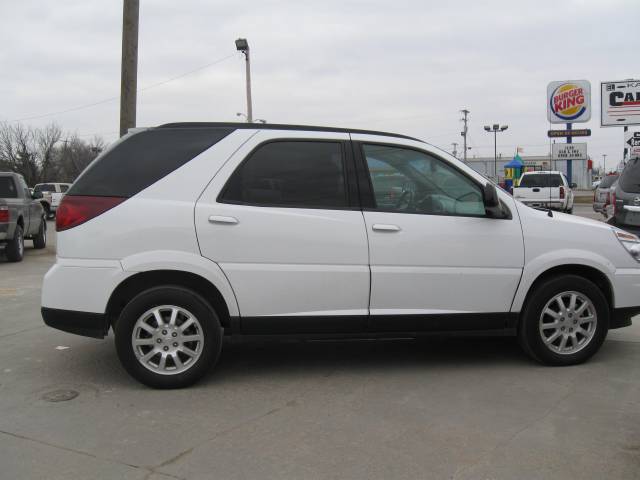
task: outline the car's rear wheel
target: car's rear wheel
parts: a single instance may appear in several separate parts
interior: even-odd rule
[[[37,234],[33,238],[33,244],[35,249],[44,249],[46,246],[47,235],[46,230],[46,221],[43,217]]]
[[[535,288],[528,300],[522,315],[518,336],[520,344],[527,353],[539,362],[551,365],[572,365],[586,361],[599,350],[607,334],[609,321],[609,305],[602,291],[592,282],[582,277],[574,275],[563,275],[548,279]]]
[[[7,243],[6,250],[6,255],[8,260],[12,262],[17,262],[22,261],[24,254],[24,237],[23,230],[21,225],[16,225],[14,235],[12,240]]]
[[[181,388],[192,384],[201,378],[217,360],[222,346],[222,330],[218,316],[206,300],[193,291],[177,286],[164,286],[153,288],[140,293],[125,306],[115,326],[116,346],[118,355],[125,369],[135,378],[146,385],[156,388]]]

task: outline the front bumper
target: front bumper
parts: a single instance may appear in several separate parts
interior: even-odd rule
[[[108,330],[108,322],[104,314],[57,309],[42,307],[41,312],[45,324],[49,326],[69,333],[101,339],[105,336]]]

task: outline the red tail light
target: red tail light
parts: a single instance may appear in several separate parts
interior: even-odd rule
[[[607,205],[611,203],[611,192],[607,192],[606,197],[605,205]]]
[[[564,199],[565,197],[565,191],[564,187],[560,186],[559,189],[559,195],[560,199]]]
[[[76,196],[65,195],[61,201],[56,214],[56,231],[61,231],[69,229],[79,225],[101,214],[123,202],[127,198],[121,197]]]
[[[5,223],[9,222],[9,208],[6,206],[0,206],[0,223]]]

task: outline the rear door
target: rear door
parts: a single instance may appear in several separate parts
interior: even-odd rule
[[[238,301],[243,331],[247,333],[279,333],[361,331],[365,328],[369,297],[368,248],[364,222],[355,190],[353,164],[348,134],[342,133],[262,130],[232,156],[216,176],[196,205],[195,220],[200,248],[204,256],[218,263],[229,279]]]
[[[372,191],[372,198],[362,197],[370,250],[371,282],[370,320],[372,329],[382,331],[503,328],[522,272],[524,257],[522,232],[513,200],[508,195],[500,193],[500,197],[512,214],[511,218],[499,219],[486,217],[482,196],[483,178],[463,165],[450,163],[418,142],[408,144],[380,143],[380,138],[364,135],[353,135],[359,171],[365,171],[366,179],[361,191]]]

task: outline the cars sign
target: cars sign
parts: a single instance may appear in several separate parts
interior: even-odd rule
[[[580,123],[589,121],[591,117],[591,97],[590,82],[586,80],[573,80],[569,81],[558,81],[550,82],[547,87],[547,116],[550,123]]]
[[[616,126],[635,125],[640,124],[640,80],[626,80],[622,81],[601,82],[601,126]]]

